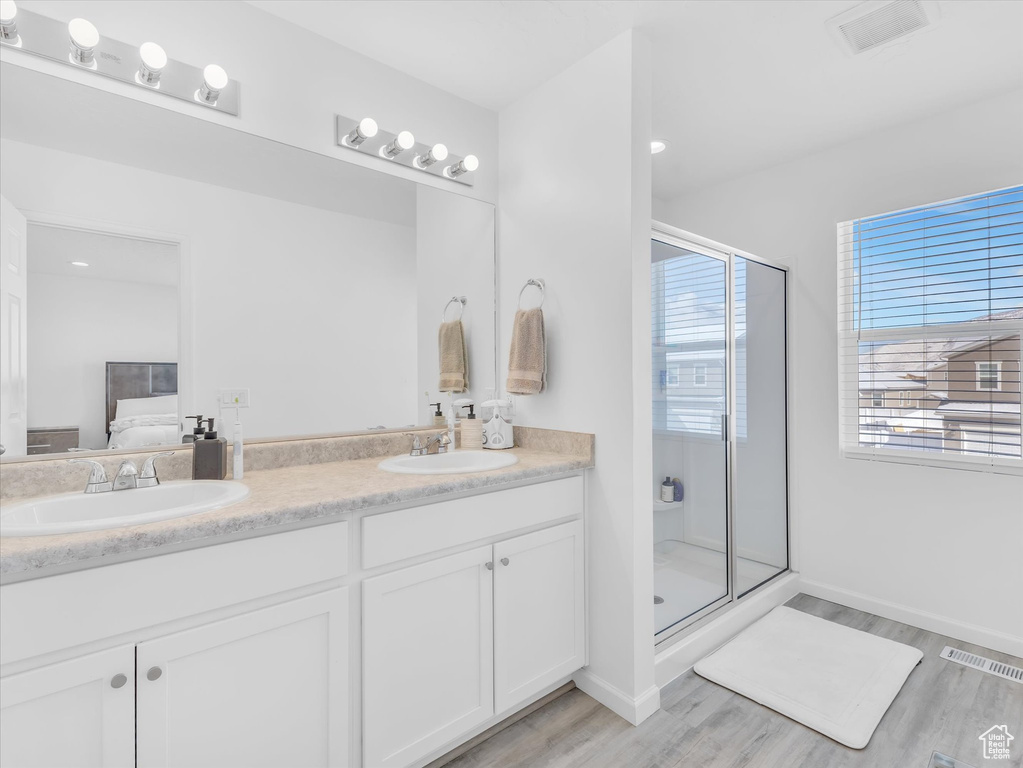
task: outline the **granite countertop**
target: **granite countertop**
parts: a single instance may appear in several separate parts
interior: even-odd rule
[[[391,474],[377,468],[381,457],[301,465],[247,472],[242,482],[250,488],[250,496],[237,504],[207,513],[136,526],[71,534],[0,538],[0,580],[10,583],[74,570],[160,554],[171,551],[273,532],[273,528],[309,521],[331,522],[345,519],[355,512],[395,504],[423,501],[446,494],[497,488],[522,481],[537,480],[594,466],[592,454],[555,452],[533,448],[514,448],[519,461],[510,467],[479,473],[436,475]]]

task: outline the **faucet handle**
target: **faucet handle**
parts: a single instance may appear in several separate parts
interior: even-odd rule
[[[411,456],[421,456],[425,451],[421,442],[420,435],[416,433],[403,433],[404,436],[414,437],[410,453]]]
[[[143,465],[138,481],[138,487],[149,487],[159,484],[155,463],[156,458],[174,456],[174,451],[165,451],[153,454],[146,459]]]
[[[108,480],[104,467],[100,462],[88,459],[69,459],[68,464],[87,464],[91,466],[89,478],[84,493],[91,493],[102,492],[112,490],[112,485]]]
[[[167,456],[173,456],[175,451],[162,451],[159,453],[155,453],[148,457],[142,465],[142,474],[140,477],[141,481],[157,477],[157,459]]]

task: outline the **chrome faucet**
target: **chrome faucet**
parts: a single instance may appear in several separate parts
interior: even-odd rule
[[[414,438],[409,455],[415,457],[428,455],[430,452],[430,447],[436,443],[438,447],[436,453],[446,453],[451,444],[451,440],[446,431],[429,438],[424,446],[421,441],[419,434],[409,433],[402,433],[406,436]]]
[[[88,481],[84,491],[87,494],[111,491],[113,486],[108,480],[103,465],[97,461],[85,459],[72,459],[67,461],[70,464],[86,464],[91,465],[91,469]]]
[[[160,484],[155,465],[155,460],[162,457],[173,456],[175,452],[169,451],[154,454],[147,458],[143,465],[141,472],[137,479],[136,488],[152,487]]]
[[[438,445],[436,453],[442,454],[447,452],[451,444],[451,440],[447,432],[443,432],[428,439],[425,449],[426,453],[429,453],[429,447],[435,443]]]
[[[124,460],[119,467],[115,476],[112,489],[116,491],[130,489],[134,489],[138,487],[138,469],[132,460]]]

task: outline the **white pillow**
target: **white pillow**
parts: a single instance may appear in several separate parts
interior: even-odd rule
[[[177,413],[178,409],[177,400],[177,395],[117,400],[115,419],[120,419],[153,414]]]

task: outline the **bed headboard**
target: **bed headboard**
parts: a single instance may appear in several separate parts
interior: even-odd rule
[[[177,363],[141,362],[106,362],[106,421],[107,433],[109,438],[109,424],[116,417],[117,400],[152,397],[177,394]]]

